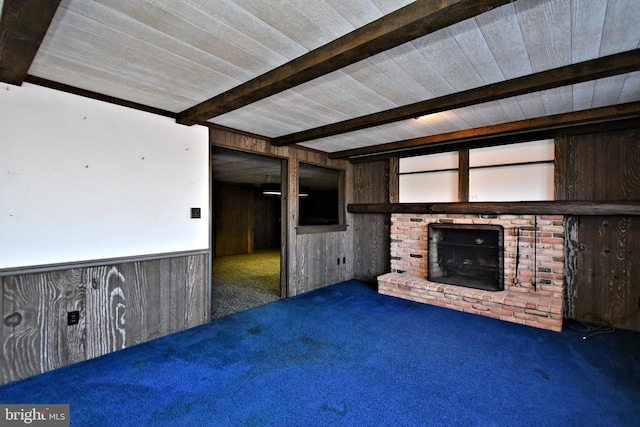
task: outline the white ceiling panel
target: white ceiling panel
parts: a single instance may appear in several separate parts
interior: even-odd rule
[[[530,2],[518,2],[514,3],[517,13],[520,28],[522,32],[527,54],[530,60],[533,71],[538,72],[571,64],[571,15],[570,0],[556,0],[554,1],[538,2],[534,5]]]
[[[606,1],[573,1],[571,4],[571,22],[572,58],[573,62],[581,62],[599,57],[602,38],[602,30],[605,20],[608,6]]]
[[[31,76],[177,114],[246,83],[409,4],[410,0],[288,0],[268,1],[246,0],[63,0],[28,72]],[[210,119],[209,123],[271,138],[275,138],[326,126],[551,69],[640,48],[640,0],[516,0],[293,87]],[[424,119],[400,122],[308,141],[302,145],[329,152],[369,146],[490,125],[617,104],[640,101],[640,76],[636,72],[442,112]]]
[[[451,132],[505,123],[514,121],[509,109],[503,107],[499,104],[514,105],[535,105],[540,106],[535,112],[520,119],[530,119],[617,104],[616,100],[607,104],[597,105],[593,99],[587,106],[582,97],[574,101],[573,94],[589,91],[595,92],[593,88],[602,87],[602,93],[608,93],[606,88],[611,85],[618,86],[617,78],[597,79],[592,88],[586,83],[529,94],[498,101],[494,101],[404,121],[301,143],[300,145],[323,151],[332,152],[352,149]],[[640,71],[622,76],[630,89],[633,86],[624,102],[640,102]]]
[[[628,74],[624,84],[621,92],[617,101],[619,103],[626,103],[633,102],[638,99],[638,92],[640,92],[640,73],[636,72]]]
[[[370,22],[383,16],[383,10],[395,10],[411,1],[380,1],[362,0],[344,6],[338,1],[307,1],[265,2],[250,0],[218,0],[214,2],[203,0],[159,0],[141,2],[125,0],[63,0],[29,72],[36,76],[134,102],[176,112],[223,92]]]
[[[527,50],[517,14],[515,6],[511,3],[487,13],[479,16],[475,18],[490,50],[503,75],[501,80],[510,79],[531,73],[533,70]]]
[[[636,0],[609,0],[607,3],[607,8],[599,54],[603,56],[640,47],[640,3]]]
[[[590,40],[599,40],[606,49],[606,54],[618,53],[636,47],[640,40],[640,30],[605,30],[613,25],[604,22],[620,22],[619,10],[626,9],[631,17],[626,21],[640,22],[634,15],[640,11],[640,2],[612,1],[606,9],[575,0],[527,1],[520,0],[372,57],[326,76],[320,81],[314,80],[251,105],[212,119],[213,123],[257,133],[261,127],[258,123],[248,123],[246,116],[266,116],[275,107],[286,121],[286,131],[263,134],[273,137],[317,127],[378,111],[384,106],[360,102],[362,108],[340,109],[335,106],[344,95],[344,88],[349,87],[354,101],[351,105],[358,105],[357,100],[371,97],[371,92],[382,98],[389,109],[520,76],[572,64],[577,60],[592,59],[602,54],[578,42],[573,43],[573,38],[580,38],[584,33],[595,34]],[[571,111],[574,102],[571,87],[560,91],[546,92],[496,103],[479,109],[482,125]],[[595,85],[590,105],[594,107],[615,104],[627,79],[623,75]],[[590,30],[574,23],[589,13],[594,13],[586,25]],[[587,93],[576,93],[581,100],[578,105],[585,106]],[[301,120],[299,111],[316,113]],[[468,118],[461,120],[478,125],[478,121]],[[613,41],[623,35],[620,45]],[[319,87],[323,94],[317,97]],[[626,93],[635,89],[631,86]],[[337,108],[341,114],[334,114]]]
[[[488,41],[484,36],[477,19],[468,19],[453,26],[449,27],[448,31],[458,44],[464,55],[472,65],[481,79],[484,85],[498,82],[504,80],[504,75],[489,46]]]

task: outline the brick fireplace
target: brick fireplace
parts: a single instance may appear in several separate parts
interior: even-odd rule
[[[559,215],[473,215],[451,214],[394,214],[391,219],[391,272],[378,277],[378,288],[380,293],[429,304],[558,332],[562,330],[563,308],[564,260],[564,217]],[[504,290],[494,291],[428,281],[429,245],[429,224],[456,224],[501,226],[503,230]]]

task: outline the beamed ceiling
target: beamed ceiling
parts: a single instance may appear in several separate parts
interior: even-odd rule
[[[3,0],[0,33],[0,80],[12,84],[33,83],[65,90],[169,116],[184,125],[203,124],[265,138],[275,145],[298,145],[329,153],[332,158],[352,158],[409,152],[459,142],[516,135],[578,125],[629,123],[640,115],[640,1],[636,0],[317,0],[152,0]]]

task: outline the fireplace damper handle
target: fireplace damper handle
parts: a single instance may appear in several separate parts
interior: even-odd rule
[[[534,257],[533,270],[534,268],[533,274],[533,278],[532,283],[534,291],[537,291],[537,227],[538,229],[537,220],[537,215],[534,215],[534,242],[533,240]]]
[[[519,266],[520,252],[520,237],[521,231],[520,227],[516,227],[515,232],[517,240],[516,245],[516,249],[515,270],[515,274],[513,279],[513,283],[514,285],[518,285],[519,284],[518,273]]]

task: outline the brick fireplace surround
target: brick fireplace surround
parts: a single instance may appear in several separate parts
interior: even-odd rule
[[[391,228],[391,272],[377,277],[379,293],[525,325],[559,332],[562,328],[563,309],[564,259],[564,216],[501,215],[417,214],[397,214],[393,213]],[[427,281],[428,247],[428,224],[433,222],[463,224],[483,224],[502,225],[504,229],[504,291],[489,291]],[[517,233],[520,229],[519,250],[518,280],[515,284]],[[533,230],[537,223],[537,234]],[[534,258],[534,246],[537,252]],[[534,245],[534,234],[537,238]]]

